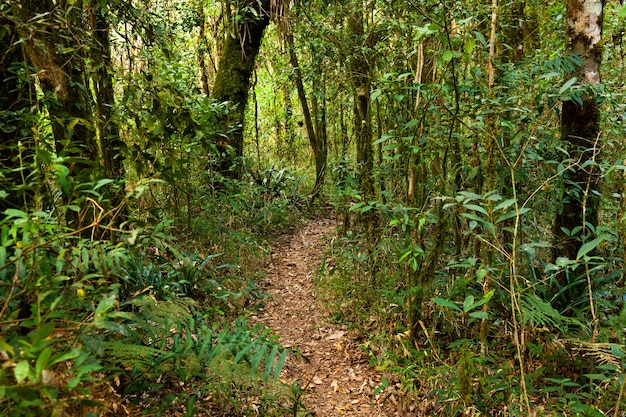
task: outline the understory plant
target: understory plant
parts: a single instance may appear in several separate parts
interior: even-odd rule
[[[248,325],[241,313],[241,306],[264,298],[255,281],[259,276],[243,272],[234,264],[222,262],[222,258],[235,256],[217,253],[204,255],[184,249],[174,237],[171,222],[117,227],[104,216],[95,219],[88,229],[72,230],[52,212],[8,209],[0,225],[0,288],[2,302],[0,306],[0,400],[0,415],[33,416],[59,413],[112,415],[121,407],[147,407],[157,414],[178,404],[189,415],[208,405],[196,401],[199,395],[214,398],[213,407],[228,407],[230,414],[246,415],[238,401],[253,389],[261,395],[261,387],[266,387],[265,407],[268,413],[279,404],[278,397],[283,395],[277,384],[277,378],[288,353],[264,327]],[[147,404],[141,393],[158,391],[171,400],[163,402],[162,396]],[[93,238],[102,231],[115,229],[116,240]],[[87,199],[82,207],[87,211],[101,206],[96,199]],[[247,244],[257,249],[256,237],[250,233]]]

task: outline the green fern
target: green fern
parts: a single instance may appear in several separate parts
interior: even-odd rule
[[[532,323],[536,326],[543,326],[549,328],[556,328],[565,334],[568,330],[568,326],[572,325],[574,326],[585,327],[582,323],[576,319],[564,316],[554,309],[548,301],[543,300],[534,294],[526,294],[521,297],[521,306],[524,324]]]
[[[250,379],[259,378],[268,381],[273,377],[276,382],[289,352],[281,346],[265,327],[259,326],[249,327],[246,318],[240,317],[232,325],[220,330],[209,327],[205,319],[192,315],[190,305],[194,301],[177,299],[160,302],[149,296],[134,299],[132,305],[136,311],[126,325],[129,336],[123,339],[104,342],[102,346],[106,358],[120,369],[131,370],[137,379],[153,380],[163,375],[173,375],[185,380],[196,377],[208,378],[214,380],[243,377],[248,373]]]

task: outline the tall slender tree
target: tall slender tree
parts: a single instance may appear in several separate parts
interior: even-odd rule
[[[92,78],[93,82],[96,101],[96,124],[100,140],[100,152],[102,156],[105,176],[116,178],[120,178],[124,176],[123,157],[124,142],[120,139],[119,127],[114,114],[115,105],[112,61],[111,52],[109,13],[106,0],[92,0],[90,11],[91,25],[93,33],[93,52],[91,56],[95,70]]]
[[[375,188],[373,172],[373,160],[374,156],[372,144],[373,135],[371,109],[371,82],[372,72],[371,58],[366,55],[370,41],[367,37],[365,30],[363,11],[362,5],[349,15],[347,24],[348,32],[354,44],[354,49],[348,60],[348,69],[353,89],[353,124],[356,147],[356,157],[359,173],[360,190],[364,201],[372,201],[375,196]],[[362,215],[362,220],[367,229],[371,230],[375,225],[375,214],[372,209]]]
[[[289,52],[290,62],[293,67],[295,82],[299,100],[301,104],[304,122],[311,147],[314,154],[316,173],[316,179],[311,198],[314,199],[320,191],[324,181],[327,159],[327,150],[325,134],[321,131],[326,127],[322,128],[321,123],[318,123],[318,117],[314,122],[306,95],[303,80],[302,73],[295,48],[295,44],[291,28],[286,28],[284,35],[285,41]]]

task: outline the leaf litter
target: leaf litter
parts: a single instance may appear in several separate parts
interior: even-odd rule
[[[362,338],[357,332],[350,331],[345,325],[331,323],[327,309],[317,296],[315,277],[320,267],[325,250],[325,239],[334,235],[336,227],[334,221],[327,219],[320,219],[309,222],[301,229],[278,240],[272,249],[271,259],[262,287],[271,296],[265,305],[252,317],[252,321],[266,325],[277,334],[282,345],[298,353],[289,356],[280,376],[280,382],[295,386],[302,391],[301,399],[304,406],[296,415],[317,417],[346,416],[378,417],[405,416],[398,398],[395,384],[390,383],[384,390],[380,388],[382,384],[394,378],[377,370],[369,364],[369,358],[360,347]]]

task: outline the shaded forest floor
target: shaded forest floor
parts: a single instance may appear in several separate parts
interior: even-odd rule
[[[262,283],[263,290],[271,295],[268,302],[252,317],[253,322],[262,323],[279,335],[279,342],[300,354],[290,356],[280,376],[281,383],[297,386],[293,392],[301,394],[294,405],[299,408],[298,416],[308,415],[318,417],[345,415],[350,416],[399,416],[399,402],[394,393],[395,388],[392,382],[383,390],[377,390],[384,376],[369,363],[369,358],[360,346],[366,339],[363,335],[351,330],[345,325],[333,323],[323,302],[318,295],[315,280],[322,261],[327,243],[335,234],[335,223],[327,219],[318,219],[310,222],[301,229],[280,238],[274,243],[266,277]]]

